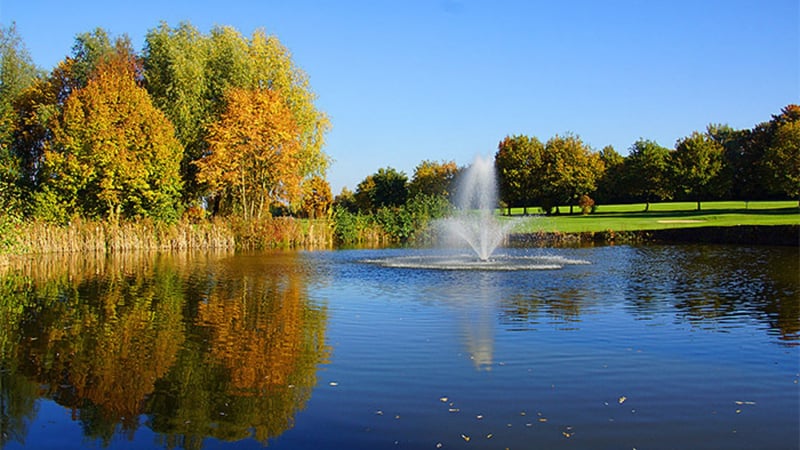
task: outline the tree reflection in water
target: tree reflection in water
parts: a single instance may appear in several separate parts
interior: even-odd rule
[[[4,330],[0,344],[0,445],[9,440],[24,442],[26,426],[35,415],[35,399],[46,396],[71,410],[73,419],[80,421],[86,435],[107,444],[118,431],[132,438],[142,419],[172,447],[199,448],[207,435],[228,440],[252,437],[264,442],[289,428],[297,411],[303,408],[316,381],[316,366],[327,358],[324,340],[326,309],[307,300],[307,271],[299,254],[289,253],[251,258],[231,258],[227,255],[128,255],[110,258],[98,257],[46,258],[40,262],[27,261],[5,272],[0,289],[0,326]]]

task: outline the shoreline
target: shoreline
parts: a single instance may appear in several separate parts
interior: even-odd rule
[[[567,245],[660,243],[735,244],[786,246],[800,247],[800,224],[792,225],[755,225],[717,226],[644,230],[587,232],[569,233],[550,232],[516,233],[509,235],[508,240],[511,245]]]

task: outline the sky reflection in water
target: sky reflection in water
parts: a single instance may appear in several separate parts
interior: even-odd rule
[[[701,442],[705,448],[791,448],[798,444],[800,317],[797,249],[712,246],[653,246],[503,250],[509,257],[543,259],[554,257],[591,264],[565,265],[556,270],[480,271],[387,268],[364,261],[417,258],[426,252],[399,250],[162,256],[44,261],[10,269],[2,276],[2,440],[5,448],[264,448],[484,448],[690,448]]]

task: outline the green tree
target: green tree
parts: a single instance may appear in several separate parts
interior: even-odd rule
[[[500,200],[507,206],[509,215],[512,207],[523,207],[526,215],[528,206],[541,202],[543,192],[540,181],[543,174],[544,145],[536,138],[522,135],[516,135],[511,137],[507,136],[498,145],[498,150],[495,156],[495,166],[497,173]]]
[[[21,160],[14,150],[14,142],[18,121],[16,103],[24,92],[43,74],[33,63],[29,53],[16,30],[16,26],[13,22],[8,28],[0,27],[0,210],[7,214],[21,213],[23,197],[20,184],[22,180]]]
[[[724,150],[723,146],[714,140],[706,133],[693,132],[690,136],[678,140],[675,150],[672,154],[671,162],[675,186],[679,189],[689,198],[693,198],[697,203],[697,210],[701,210],[701,201],[716,198],[724,192],[724,183],[720,180],[723,164],[723,156]]]
[[[201,187],[197,180],[197,167],[192,163],[206,154],[208,148],[207,135],[207,127],[223,107],[224,95],[212,96],[208,93],[209,85],[206,79],[207,65],[209,64],[211,41],[190,24],[185,22],[173,29],[163,22],[158,27],[149,31],[146,36],[143,54],[144,75],[147,89],[153,99],[153,103],[167,115],[176,128],[176,136],[185,148],[181,163],[181,175],[184,181],[184,198],[189,201],[200,195]]]
[[[336,195],[333,201],[333,207],[345,210],[351,213],[355,213],[358,211],[358,207],[354,193],[345,186],[342,189],[338,195]]]
[[[596,195],[599,202],[608,204],[615,203],[623,203],[629,199],[629,194],[624,177],[625,173],[625,158],[616,151],[611,145],[610,145],[605,147],[599,152],[599,156],[605,167],[603,175],[597,184],[598,189]]]
[[[400,172],[390,167],[380,169],[373,176],[374,185],[373,192],[371,197],[373,206],[377,208],[386,207],[397,207],[405,204],[408,198],[408,179],[405,173]]]
[[[546,143],[543,163],[545,171],[543,181],[545,206],[556,206],[562,202],[567,202],[570,207],[570,215],[573,211],[573,207],[581,196],[591,194],[597,187],[597,182],[602,176],[604,169],[603,163],[598,154],[594,152],[577,135],[567,134],[563,136],[556,135]]]
[[[355,202],[358,211],[366,213],[374,212],[377,208],[373,200],[374,196],[375,184],[374,175],[369,175],[357,185],[355,193],[353,195]]]
[[[96,217],[121,218],[148,217],[170,221],[178,217],[178,201],[181,187],[178,169],[182,148],[174,136],[174,128],[162,113],[153,106],[146,91],[136,84],[135,57],[124,48],[120,48],[117,54],[104,60],[90,76],[86,86],[73,92],[64,103],[62,115],[54,125],[52,142],[45,151],[43,173],[43,189],[37,199],[39,212],[46,218],[63,220],[74,214]]]
[[[669,199],[672,195],[669,174],[669,168],[670,150],[650,140],[640,139],[633,144],[625,161],[626,185],[631,195],[645,202],[645,211],[649,211],[651,201],[660,201]]]

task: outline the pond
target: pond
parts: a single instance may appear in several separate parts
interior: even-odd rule
[[[517,270],[445,270],[435,267],[388,267],[380,261],[426,260],[434,250],[362,250],[244,254],[168,254],[107,257],[40,258],[6,268],[0,278],[0,448],[29,448],[342,449],[697,448],[797,448],[800,441],[800,260],[797,248],[730,246],[611,246],[587,248],[502,250],[515,258],[569,262]]]

